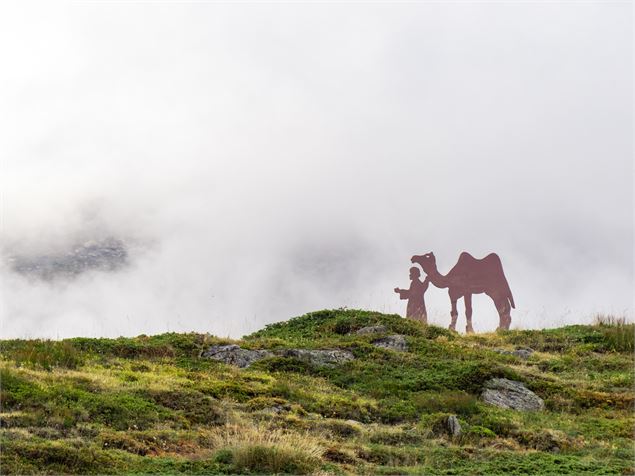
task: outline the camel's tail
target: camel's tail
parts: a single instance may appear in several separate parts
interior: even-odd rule
[[[511,307],[515,309],[515,304],[513,296],[511,290],[507,281],[505,277],[504,276],[505,283],[507,290],[507,296],[509,300]]]

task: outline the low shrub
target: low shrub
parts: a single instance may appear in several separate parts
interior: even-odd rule
[[[355,457],[347,452],[335,447],[328,447],[324,452],[322,457],[326,460],[336,463],[345,464],[353,464],[355,461]]]
[[[117,430],[140,429],[150,428],[153,424],[167,419],[172,420],[172,414],[165,408],[143,398],[131,394],[123,393],[104,393],[102,394],[96,394],[89,398],[84,399],[84,404],[90,414],[90,418],[105,425]]]
[[[42,387],[28,379],[19,371],[6,368],[0,368],[0,404],[3,411],[11,409],[18,409],[43,402],[45,399],[46,393]]]
[[[479,426],[490,430],[500,437],[507,437],[512,435],[518,428],[518,424],[508,417],[506,416],[488,413],[484,413],[473,416],[470,420],[470,423],[475,426]]]
[[[362,431],[360,426],[356,424],[334,419],[330,419],[325,421],[321,422],[317,426],[319,429],[324,430],[336,437],[343,438],[349,438],[360,435]]]
[[[142,394],[154,402],[162,406],[180,412],[191,424],[214,425],[224,424],[227,419],[225,413],[217,400],[200,392],[189,390],[175,390],[171,391],[148,391]]]
[[[464,432],[464,436],[469,439],[495,438],[497,434],[490,429],[482,426],[472,425]]]
[[[64,441],[41,442],[31,441],[4,441],[2,448],[2,474],[80,474],[109,473],[113,463],[112,458],[106,453],[84,444],[72,445]]]
[[[232,449],[232,465],[236,472],[249,472],[259,474],[306,474],[311,472],[320,464],[320,460],[315,456],[306,453],[301,450],[286,446],[270,445],[247,445]]]
[[[417,459],[416,454],[399,448],[393,448],[386,446],[374,445],[370,447],[361,447],[357,449],[357,457],[371,463],[386,466],[411,466],[417,464]]]
[[[373,443],[393,446],[412,445],[419,445],[425,440],[424,435],[415,429],[410,429],[406,430],[401,428],[388,428],[373,432],[369,437],[369,441]]]
[[[255,411],[273,407],[290,408],[290,405],[288,401],[282,398],[276,397],[267,397],[264,396],[260,397],[256,397],[251,399],[246,403],[247,407],[250,411]]]
[[[99,435],[98,442],[103,449],[119,449],[130,453],[145,456],[149,451],[149,447],[144,443],[134,438],[127,432],[103,432]]]
[[[540,451],[557,452],[563,449],[567,449],[572,446],[572,442],[563,432],[550,429],[543,429],[545,430],[532,431],[526,430],[520,431],[516,431],[513,436],[520,444],[526,447]]]
[[[251,369],[272,372],[294,372],[302,374],[310,374],[315,373],[313,368],[310,364],[295,357],[271,357],[258,361],[251,365]]]
[[[24,341],[10,341],[6,343],[4,343],[0,351],[5,358],[13,360],[17,366],[26,366],[51,370],[56,367],[72,369],[76,369],[85,363],[85,355],[76,349],[70,342],[66,341],[36,340],[26,340]],[[13,342],[14,346],[9,344]]]
[[[459,415],[468,416],[478,413],[480,410],[477,398],[473,395],[460,391],[442,391],[440,392],[425,392],[413,395],[412,400],[417,412],[433,413],[440,412],[454,413]]]
[[[378,420],[383,423],[390,424],[400,423],[410,421],[415,421],[418,417],[419,413],[413,401],[394,397],[392,398],[386,398],[379,401],[377,413]]]

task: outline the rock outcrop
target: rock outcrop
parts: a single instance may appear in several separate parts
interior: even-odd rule
[[[437,420],[433,426],[433,434],[440,436],[445,435],[453,438],[461,436],[462,432],[462,428],[458,419],[456,415],[448,415]]]
[[[481,396],[484,402],[495,406],[522,411],[535,411],[544,409],[544,402],[540,397],[530,390],[522,383],[503,378],[493,378],[485,383],[483,392]]]
[[[519,347],[512,351],[501,349],[494,349],[495,352],[506,355],[513,355],[522,359],[526,360],[534,353],[534,349],[528,348]]]
[[[387,327],[383,325],[377,325],[373,326],[368,326],[358,329],[355,333],[355,334],[360,335],[365,335],[379,333],[384,333],[388,331]]]
[[[373,340],[372,344],[377,347],[388,349],[401,352],[404,352],[408,350],[408,346],[404,336],[402,335],[396,334]]]
[[[339,349],[287,349],[265,350],[254,350],[244,349],[234,343],[229,345],[216,345],[211,347],[202,353],[201,357],[220,361],[243,368],[247,367],[253,363],[259,360],[270,357],[292,357],[315,366],[331,366],[343,363],[354,359],[354,355],[350,351]]]
[[[53,280],[59,278],[73,278],[87,271],[103,271],[110,272],[118,270],[128,264],[128,249],[124,242],[115,238],[108,238],[104,239],[87,241],[73,246],[66,250],[57,252],[29,255],[21,255],[13,256],[8,259],[9,265],[14,272],[30,277],[45,280]]]
[[[266,350],[254,350],[244,349],[235,344],[230,344],[228,345],[216,345],[209,348],[201,354],[201,357],[220,361],[243,368],[247,367],[254,362],[275,355],[271,352]]]
[[[312,365],[321,366],[330,366],[346,362],[354,359],[354,355],[350,351],[339,349],[286,349],[278,351],[274,351],[277,356],[293,357]]]

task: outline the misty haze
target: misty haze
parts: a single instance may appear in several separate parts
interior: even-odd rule
[[[633,182],[632,11],[628,3],[409,4],[130,4],[80,3],[53,10],[14,11],[0,17],[0,38],[6,46],[0,101],[2,128],[1,189],[1,331],[4,338],[133,335],[194,331],[235,338],[274,322],[324,308],[361,308],[405,315],[406,306],[392,288],[407,287],[411,256],[434,252],[440,273],[448,273],[463,250],[480,259],[493,251],[499,255],[515,299],[511,328],[538,328],[591,322],[597,313],[633,318]],[[447,327],[451,320],[447,290],[430,286],[425,295],[429,322]],[[474,331],[494,331],[500,319],[489,297],[474,295]],[[464,308],[460,301],[458,330],[465,329]]]

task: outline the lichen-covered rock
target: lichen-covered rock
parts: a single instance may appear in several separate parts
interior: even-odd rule
[[[501,349],[494,349],[494,351],[500,354],[507,355],[513,355],[517,357],[521,358],[525,360],[529,358],[534,352],[534,349],[528,348],[519,347],[512,351]]]
[[[518,442],[525,446],[541,451],[547,451],[555,453],[559,453],[563,449],[567,449],[575,445],[574,441],[561,431],[550,429],[549,428],[538,431],[523,430],[515,432],[514,437]]]
[[[433,433],[439,436],[446,435],[452,437],[459,437],[462,433],[462,428],[458,419],[455,414],[442,417],[435,422],[432,428]]]
[[[315,366],[330,366],[346,362],[354,359],[354,355],[350,351],[338,349],[287,349],[265,350],[254,350],[244,349],[234,343],[227,345],[216,345],[209,348],[201,354],[201,357],[213,359],[244,368],[259,360],[270,357],[292,357]]]
[[[484,402],[498,407],[524,411],[534,411],[544,409],[544,402],[540,397],[530,390],[522,383],[503,378],[493,378],[485,383],[483,391],[481,396]]]
[[[373,326],[368,326],[358,329],[355,333],[355,334],[360,335],[365,335],[379,333],[384,333],[388,330],[386,326],[382,325],[377,325]]]
[[[316,366],[331,366],[349,361],[354,359],[354,355],[350,351],[338,349],[285,349],[280,351],[276,351],[276,355],[287,357],[293,357]]]
[[[372,344],[377,347],[388,349],[396,351],[404,352],[408,350],[408,346],[404,336],[403,335],[395,334],[378,339],[374,340]]]
[[[518,357],[526,360],[527,359],[534,353],[534,350],[530,348],[517,348],[516,350],[512,352],[512,354]]]
[[[457,437],[461,435],[462,431],[462,429],[459,421],[456,415],[451,415],[447,418],[446,423],[449,434],[454,437]]]
[[[254,362],[275,355],[271,352],[266,350],[254,350],[244,349],[235,344],[230,344],[228,345],[216,345],[209,348],[201,354],[201,357],[220,361],[243,368],[247,367]]]

